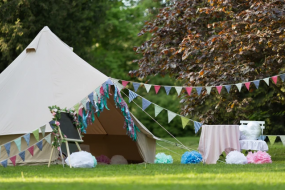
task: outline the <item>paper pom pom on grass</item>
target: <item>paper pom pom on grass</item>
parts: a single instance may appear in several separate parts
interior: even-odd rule
[[[229,164],[246,164],[248,163],[247,159],[244,154],[238,151],[231,151],[226,157],[226,163]]]
[[[249,152],[247,156],[248,163],[261,164],[268,163],[272,163],[271,157],[268,153],[260,151],[253,153]]]
[[[187,152],[189,151],[185,152],[182,156],[181,161],[182,164],[196,164],[201,162],[202,160],[202,155],[196,151]]]
[[[164,163],[169,164],[173,163],[173,159],[171,155],[167,155],[164,153],[158,153],[156,156],[155,163]]]
[[[97,161],[101,163],[110,164],[110,160],[107,156],[103,155],[98,156],[96,157]]]
[[[111,159],[110,164],[113,165],[124,164],[128,164],[128,161],[121,155],[114,155]]]

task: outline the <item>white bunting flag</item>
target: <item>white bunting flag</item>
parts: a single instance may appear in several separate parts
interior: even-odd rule
[[[144,84],[145,87],[147,92],[149,93],[151,86],[150,84]]]
[[[236,83],[237,89],[238,87],[239,93],[241,91],[242,83],[238,83],[237,85]]]
[[[266,79],[263,79],[269,87],[269,78],[264,78]]]
[[[154,103],[155,111],[155,117],[157,117],[157,116],[163,109],[163,108],[155,104]]]
[[[182,88],[183,87],[178,87],[178,86],[174,88],[176,89],[178,96],[179,96],[181,92]]]
[[[212,87],[206,87],[207,93],[209,95],[210,95]]]
[[[168,115],[168,123],[170,123],[177,114],[168,110],[167,109]]]

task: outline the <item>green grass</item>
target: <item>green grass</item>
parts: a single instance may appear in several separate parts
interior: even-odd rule
[[[48,169],[46,165],[36,166],[21,166],[4,168],[0,167],[0,190],[9,189],[15,189],[19,190],[24,189],[62,189],[67,190],[76,189],[80,190],[87,189],[104,189],[108,190],[119,189],[134,189],[136,190],[145,189],[149,190],[154,189],[161,189],[165,190],[170,189],[205,189],[229,189],[233,190],[238,189],[268,189],[272,190],[279,189],[285,190],[285,148],[280,142],[273,145],[269,145],[269,153],[272,157],[273,163],[271,164],[256,165],[252,164],[244,165],[227,165],[220,162],[215,165],[205,165],[201,164],[193,165],[180,165],[180,156],[161,148],[157,145],[157,152],[164,152],[173,156],[174,160],[174,164],[166,165],[160,164],[112,165],[108,166],[104,165],[100,165],[93,169],[76,169],[64,168],[60,165],[53,165]],[[186,146],[197,149],[198,145],[198,138],[179,138]],[[185,151],[176,147],[160,142],[160,144],[182,155]]]

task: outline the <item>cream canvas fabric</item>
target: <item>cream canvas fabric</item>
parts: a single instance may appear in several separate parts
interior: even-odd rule
[[[90,65],[74,53],[71,48],[59,39],[48,27],[44,27],[35,38],[28,46],[0,75],[0,145],[1,145],[22,135],[33,131],[46,124],[46,132],[52,132],[48,122],[53,118],[47,106],[57,105],[62,108],[71,108],[89,94],[106,81],[108,77]],[[101,150],[107,152],[111,155],[111,150],[123,150],[122,153],[127,152],[125,156],[136,162],[146,162],[153,163],[155,155],[155,139],[153,135],[133,116],[134,121],[141,131],[136,142],[131,140],[126,134],[126,130],[123,127],[124,118],[121,112],[114,106],[114,102],[111,97],[107,104],[111,110],[105,110],[92,126],[88,126],[88,131],[84,143],[91,147],[90,150],[97,156]],[[51,149],[51,147],[44,139],[43,151],[38,151],[33,158],[26,152],[27,157],[25,162],[20,164],[38,164],[48,162]],[[19,153],[16,145],[12,142],[11,151],[11,156]],[[122,146],[116,149],[114,145],[122,138]],[[57,159],[58,153],[57,149],[53,155],[53,160]],[[1,160],[5,159],[4,148],[2,148]],[[119,154],[121,152],[112,152],[115,153]],[[110,136],[106,139],[104,136]],[[97,144],[93,148],[92,145]],[[22,147],[23,150],[27,147]]]

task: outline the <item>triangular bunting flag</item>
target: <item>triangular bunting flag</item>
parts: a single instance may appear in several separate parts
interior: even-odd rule
[[[146,90],[148,94],[152,85],[148,84],[144,84],[144,85],[146,89]]]
[[[27,144],[27,146],[29,146],[30,138],[30,133],[26,134],[22,137],[25,139],[25,140]]]
[[[235,84],[239,91],[240,92],[241,91],[242,83],[237,83],[239,84]]]
[[[177,114],[168,110],[167,109],[168,115],[168,123],[170,123]]]
[[[133,102],[133,98],[134,100],[137,96],[138,95],[134,92],[130,90],[129,91],[129,104],[132,100]]]
[[[15,166],[16,164],[16,155],[10,158],[10,159],[13,165]]]
[[[18,138],[14,140],[14,141],[20,153],[21,151],[21,137]]]
[[[155,117],[157,117],[157,116],[163,109],[163,108],[155,104],[154,103],[155,111]]]
[[[42,146],[43,148],[42,141],[42,140],[36,143],[36,144],[38,148],[42,151]]]
[[[247,89],[249,90],[250,86],[250,82],[246,82],[244,83]]]
[[[183,130],[189,121],[189,119],[185,117],[181,116],[181,117],[182,124]]]
[[[185,87],[186,90],[189,96],[191,95],[192,87]]]
[[[271,77],[274,83],[276,84],[277,82],[277,76],[272,76],[274,77]]]
[[[267,136],[269,139],[271,145],[273,145],[275,141],[277,136]]]
[[[160,88],[160,86],[158,85],[154,85],[155,90],[156,94],[157,94]]]
[[[223,86],[216,86],[216,88],[219,94],[220,94]]]
[[[85,98],[81,100],[81,103],[85,110],[87,110],[86,106],[87,100],[86,96]]]
[[[97,95],[97,97],[101,97],[100,88],[102,87],[100,86],[96,88],[95,91]],[[118,82],[116,83],[115,83],[117,87],[119,86],[123,86]],[[94,99],[94,96],[93,97]],[[96,97],[96,99],[97,99],[97,98]]]
[[[226,85],[223,87],[225,87],[228,93],[230,93],[231,85]]]
[[[259,85],[260,81],[258,80],[257,80],[253,81],[253,82],[257,89],[259,88]]]
[[[1,163],[4,168],[8,167],[7,166],[7,162],[8,163],[7,159],[1,162]]]
[[[39,141],[39,129],[36,130],[32,132],[36,140]]]
[[[45,125],[41,127],[40,127],[42,134],[43,138],[45,135],[46,125]]]
[[[259,135],[261,136],[257,139],[259,140],[263,140],[264,141],[266,137],[265,135]]]
[[[207,93],[209,95],[210,95],[212,87],[206,87]]]
[[[4,146],[6,150],[8,157],[10,156],[10,152],[11,142],[7,142],[9,143],[4,144]]]
[[[51,134],[47,135],[44,139],[50,144],[51,144]]]
[[[79,109],[78,114],[79,116],[83,117],[83,110],[82,110],[83,108],[81,108]],[[50,124],[53,124],[51,123],[52,121],[51,121]],[[52,125],[51,126],[52,126]],[[53,127],[52,127],[53,128]]]
[[[94,104],[94,93],[92,91],[88,96],[89,99],[92,104],[93,106]]]
[[[283,136],[279,136],[284,146],[285,146],[285,135],[281,135]]]
[[[164,86],[165,90],[167,95],[169,95],[169,93],[172,87],[170,86]]]
[[[194,121],[194,124],[195,134],[198,132],[202,125],[202,123]]]
[[[266,79],[263,79],[269,87],[269,78],[264,78]]]
[[[34,146],[32,146],[27,149],[33,157],[34,150]]]
[[[285,74],[281,74],[280,77],[282,81],[283,82],[284,82],[285,76]]]
[[[133,86],[135,91],[136,92],[140,86],[140,83],[137,83],[133,82]]]
[[[197,94],[200,95],[201,93],[202,87],[196,87]]]
[[[93,99],[94,103],[97,102],[98,102],[98,97],[96,92],[93,92]],[[78,112],[77,111],[77,113],[78,113]]]
[[[23,151],[19,153],[20,158],[24,161],[25,161],[25,151]]]
[[[111,79],[110,78],[104,83],[106,84],[113,85],[113,83]]]
[[[130,82],[128,81],[126,81],[122,80],[122,84],[124,87],[125,89],[126,85]]]
[[[176,90],[178,95],[179,96],[181,92],[182,88],[183,87],[175,87]]]
[[[124,86],[118,82],[116,83],[114,83],[119,91],[120,91],[125,88],[124,87]],[[96,91],[96,93],[97,93],[97,92]]]
[[[152,103],[144,98],[142,98],[142,109],[144,110]]]
[[[79,108],[80,104],[78,102],[74,107],[75,112],[78,113]]]
[[[119,79],[112,79],[114,78],[110,79],[113,81],[113,84],[118,83]]]

